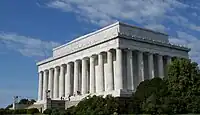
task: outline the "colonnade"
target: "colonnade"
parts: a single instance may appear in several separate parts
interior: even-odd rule
[[[157,60],[153,59],[155,54],[138,51],[127,50],[116,48],[118,49],[114,49],[96,54],[89,57],[85,57],[81,59],[78,59],[73,62],[67,62],[62,64],[39,72],[38,101],[46,99],[47,95],[53,99],[68,98],[69,96],[82,95],[89,93],[96,93],[106,91],[118,90],[122,89],[135,90],[135,80],[139,82],[145,80],[145,72],[149,73],[148,74],[149,78],[152,78],[156,76],[157,73],[159,77],[164,77],[165,71],[164,56],[156,54]],[[144,54],[147,54],[147,67],[145,70]],[[168,56],[165,61],[170,64],[170,58]],[[125,51],[126,53],[126,59],[123,57]],[[105,63],[107,64],[106,69],[107,74],[105,71]],[[126,81],[124,76],[126,72]],[[156,68],[158,69],[156,73],[155,71]],[[155,68],[155,63],[157,66]],[[126,69],[124,72],[124,67]],[[124,59],[126,62],[125,64]]]

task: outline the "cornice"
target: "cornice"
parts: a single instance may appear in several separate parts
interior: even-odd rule
[[[158,45],[167,47],[171,48],[175,48],[176,49],[185,51],[189,52],[191,49],[186,47],[182,45],[174,44],[168,42],[164,42],[156,40],[154,40],[148,37],[135,36],[133,35],[131,36],[124,33],[119,33],[119,35],[117,36],[121,37],[125,37],[125,38],[127,37],[131,38],[131,39],[136,41],[148,43]]]

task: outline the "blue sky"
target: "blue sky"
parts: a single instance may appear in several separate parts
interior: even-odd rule
[[[0,107],[4,107],[12,102],[12,96],[16,95],[22,98],[37,98],[37,85],[38,80],[36,62],[51,56],[51,52],[52,48],[65,43],[77,37],[93,31],[116,21],[120,21],[162,32],[167,32],[170,36],[170,42],[172,43],[184,45],[191,48],[190,58],[200,64],[200,39],[197,37],[200,36],[200,0],[119,0],[63,0],[1,0],[0,3],[0,71]]]

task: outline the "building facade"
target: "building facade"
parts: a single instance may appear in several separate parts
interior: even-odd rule
[[[38,103],[45,102],[47,95],[53,100],[62,100],[60,99],[75,101],[81,100],[81,99],[90,94],[93,95],[106,95],[110,94],[116,97],[125,96],[130,96],[131,93],[134,92],[138,84],[142,81],[146,79],[150,79],[156,77],[164,77],[167,73],[166,68],[167,64],[171,62],[171,57],[179,57],[188,58],[189,49],[181,46],[170,44],[168,39],[168,35],[162,33],[156,32],[146,29],[141,28],[118,22],[91,33],[80,37],[68,43],[53,49],[53,56],[47,59],[37,63],[39,76],[38,91]]]

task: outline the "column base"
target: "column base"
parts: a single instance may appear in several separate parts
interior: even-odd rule
[[[70,97],[70,101],[79,101],[87,97],[88,96],[94,96],[94,95],[106,97],[108,95],[112,95],[114,97],[129,97],[133,95],[131,94],[135,91],[131,90],[128,90],[121,89],[117,90],[107,91],[95,93],[89,94],[80,95],[72,96]]]
[[[72,96],[69,98],[64,98],[64,100],[59,99],[61,98],[56,98],[49,100],[40,100],[36,102],[31,106],[29,107],[32,108],[37,108],[41,111],[43,111],[48,108],[50,108],[54,106],[58,108],[63,108],[65,106],[65,109],[74,105],[78,104],[79,101],[80,103],[80,101],[88,96],[92,96],[91,97],[95,95],[100,96],[106,97],[108,95],[112,95],[114,97],[130,97],[134,91],[132,90],[128,90],[121,89],[117,90],[107,91],[95,93],[90,94],[78,95]],[[59,106],[56,104],[60,103],[61,105]],[[50,103],[51,107],[49,106],[49,102],[52,102]],[[64,104],[65,102],[65,105],[62,105]]]
[[[87,97],[88,96],[92,96],[96,95],[97,96],[101,96],[106,97],[108,95],[112,95],[114,97],[129,97],[131,96],[133,92],[135,92],[134,90],[120,89],[118,90],[106,91],[94,93],[92,93],[80,95],[71,96],[70,98],[66,97],[65,96],[63,100],[70,101],[79,101]],[[44,104],[48,102],[45,100],[41,100],[39,101],[38,101],[34,104]],[[50,99],[53,100],[62,100],[59,98],[52,98],[54,99]]]

